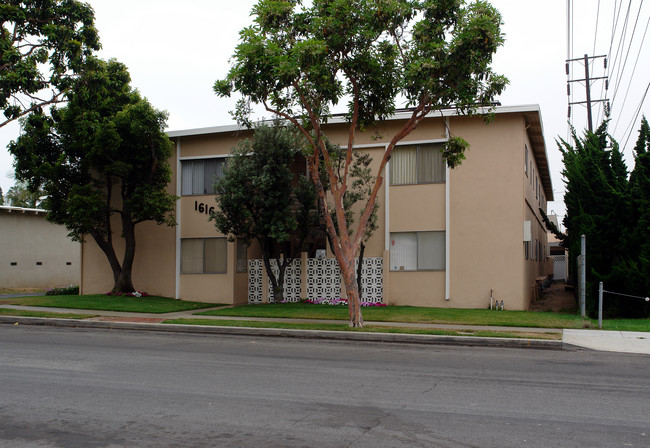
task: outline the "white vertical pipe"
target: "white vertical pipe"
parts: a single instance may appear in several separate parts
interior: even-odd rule
[[[445,195],[445,234],[446,238],[445,245],[446,257],[445,280],[445,300],[449,301],[450,299],[450,245],[450,178],[451,170],[447,165],[446,170]],[[445,117],[445,128],[447,141],[450,137],[449,126],[450,122],[449,118]]]
[[[383,250],[390,251],[390,222],[389,197],[390,175],[390,171],[389,167],[391,162],[386,163],[384,179],[385,201],[385,249]],[[385,150],[387,149],[388,145],[386,145]]]
[[[175,262],[175,299],[180,300],[180,281],[181,259],[181,202],[180,198],[182,193],[181,188],[182,184],[181,175],[181,164],[180,160],[181,144],[181,138],[177,136],[176,153],[176,195],[178,198],[176,202],[176,230],[175,253],[176,257]]]

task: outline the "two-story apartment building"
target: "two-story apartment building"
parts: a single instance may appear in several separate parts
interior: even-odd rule
[[[451,110],[431,116],[401,142],[390,160],[380,194],[378,229],[367,244],[365,257],[380,259],[381,300],[388,304],[440,307],[484,308],[489,305],[491,294],[509,309],[527,309],[533,297],[536,280],[547,275],[546,232],[539,212],[553,196],[539,106],[497,107],[492,121],[488,124],[480,117],[461,116]],[[252,132],[233,125],[168,132],[177,145],[171,164],[174,172],[170,190],[178,196],[176,214],[178,225],[174,228],[160,227],[150,223],[141,224],[137,231],[137,251],[133,273],[135,286],[150,293],[179,298],[219,303],[246,303],[251,293],[251,262],[260,256],[255,244],[248,248],[219,234],[208,218],[210,209],[216,206],[212,180],[222,174],[229,153],[238,140],[249,137]],[[83,245],[82,293],[107,292],[112,286],[111,270],[101,252],[91,240]],[[377,165],[390,137],[407,117],[408,113],[398,113],[378,128],[358,133],[355,142],[357,149],[370,153]],[[452,170],[446,168],[439,149],[450,135],[462,136],[472,145],[461,166]],[[334,118],[326,125],[329,139],[343,142],[347,137],[346,125]],[[305,292],[306,271],[302,269],[303,299]]]

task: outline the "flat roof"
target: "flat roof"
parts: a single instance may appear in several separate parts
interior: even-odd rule
[[[540,105],[534,104],[529,105],[507,106],[496,106],[492,112],[496,114],[522,113],[525,120],[526,131],[530,140],[534,157],[536,161],[544,192],[548,201],[553,201],[554,199],[548,160],[543,130]],[[167,135],[171,138],[242,131],[247,129],[237,124],[167,131]],[[456,109],[445,109],[440,111],[430,112],[429,117],[435,118],[461,116]],[[402,120],[410,118],[411,112],[407,110],[399,110],[385,121]],[[346,123],[345,117],[341,114],[333,116],[328,120],[328,124]],[[478,113],[488,113],[488,108],[478,109]]]

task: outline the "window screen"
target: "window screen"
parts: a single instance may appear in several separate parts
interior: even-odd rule
[[[182,195],[194,195],[215,194],[214,185],[217,179],[222,178],[226,164],[226,158],[210,158],[212,159],[189,160],[181,161],[181,173]]]
[[[226,238],[192,238],[181,240],[181,274],[227,273],[227,243]]]
[[[446,166],[441,153],[442,143],[436,143],[434,144],[429,144],[406,146],[402,146],[395,149],[391,155],[390,168],[390,179],[391,185],[417,184],[428,183],[443,183],[446,179]]]
[[[396,271],[402,270],[406,271],[425,270],[444,270],[446,267],[446,242],[445,231],[430,231],[428,232],[407,232],[391,233],[390,260],[391,270]]]

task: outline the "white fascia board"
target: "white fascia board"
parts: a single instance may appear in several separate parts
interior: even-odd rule
[[[209,127],[198,128],[182,130],[170,130],[166,131],[167,135],[171,138],[188,136],[192,136],[210,134],[215,134],[229,132],[235,132],[244,130],[248,129],[235,124],[231,125],[228,125]]]
[[[180,130],[171,130],[165,131],[170,138],[220,133],[231,132],[244,131],[248,129],[237,124],[209,127]],[[541,123],[541,113],[539,105],[519,105],[517,106],[496,106],[491,112],[498,114],[508,113],[537,112],[540,116]],[[455,109],[444,109],[446,110],[432,112],[428,115],[431,117],[441,117],[464,116]],[[401,111],[386,119],[386,121],[401,120],[407,119],[411,117],[411,112],[407,111]],[[338,115],[328,118],[327,122],[337,124],[346,123],[345,116]],[[490,113],[490,108],[479,108],[476,113]]]

